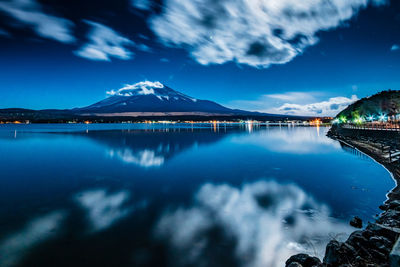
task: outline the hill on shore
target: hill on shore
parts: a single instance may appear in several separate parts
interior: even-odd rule
[[[341,119],[345,118],[348,120],[353,120],[359,118],[364,118],[367,120],[377,120],[381,116],[387,117],[388,116],[394,116],[400,114],[400,90],[387,90],[368,97],[363,98],[350,105],[336,116],[336,118]]]

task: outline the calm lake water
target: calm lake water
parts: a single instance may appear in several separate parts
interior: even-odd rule
[[[379,211],[377,207],[386,199],[385,194],[394,187],[394,182],[384,168],[370,159],[326,137],[327,128],[205,125],[194,127],[187,125],[111,124],[107,125],[0,125],[0,266],[252,266],[283,266],[286,259],[295,253],[306,252],[321,256],[329,239],[334,238],[343,239],[352,230],[347,223],[355,214],[366,221],[371,220]]]

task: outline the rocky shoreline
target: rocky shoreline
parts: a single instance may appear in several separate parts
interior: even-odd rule
[[[339,266],[343,267],[358,266],[374,266],[391,267],[400,266],[400,182],[400,160],[393,160],[391,156],[391,151],[389,147],[389,155],[384,153],[385,144],[395,141],[398,145],[400,141],[398,136],[382,136],[369,138],[369,133],[362,133],[347,132],[343,129],[336,127],[332,127],[328,134],[330,138],[337,140],[343,144],[341,145],[349,146],[366,154],[381,164],[391,172],[393,177],[396,182],[396,186],[387,196],[387,201],[379,207],[383,211],[375,222],[367,224],[365,228],[361,230],[354,231],[345,242],[339,242],[336,240],[332,240],[327,244],[325,255],[322,260],[305,254],[300,254],[292,256],[286,263],[286,267],[307,267],[320,266],[329,267]],[[356,219],[351,222],[355,226],[359,226],[360,221]]]

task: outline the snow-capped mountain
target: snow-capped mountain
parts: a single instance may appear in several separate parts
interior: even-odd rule
[[[186,95],[172,89],[159,82],[142,81],[134,84],[126,85],[122,88],[117,90],[112,90],[106,93],[110,96],[101,101],[87,107],[74,109],[75,112],[83,112],[91,114],[114,113],[139,112],[178,112],[182,113],[197,112],[205,113],[234,114],[245,112],[245,111],[234,110],[230,109],[211,101],[205,100],[200,100]]]
[[[122,121],[126,118],[139,121],[143,119],[162,118],[175,118],[193,120],[197,120],[201,118],[222,119],[257,119],[273,121],[284,120],[289,118],[302,120],[309,119],[308,117],[260,113],[228,108],[212,101],[196,99],[174,90],[158,82],[143,81],[135,84],[126,85],[122,88],[106,92],[109,96],[105,99],[87,107],[60,110],[56,109],[33,110],[20,108],[0,109],[0,120],[11,121],[21,121],[28,120],[34,122],[58,122],[88,120],[90,121],[98,119],[103,122]]]

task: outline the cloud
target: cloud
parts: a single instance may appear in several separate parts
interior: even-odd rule
[[[158,167],[164,164],[164,157],[161,155],[157,155],[157,154],[154,150],[146,149],[135,152],[130,149],[126,148],[125,149],[119,150],[110,150],[109,155],[112,157],[117,157],[126,163],[132,163],[146,168],[151,167]]]
[[[288,92],[287,93],[275,94],[268,94],[263,96],[266,97],[278,100],[285,101],[291,101],[289,102],[296,101],[306,101],[314,98],[311,92]]]
[[[160,58],[160,62],[167,63],[169,62],[169,59],[165,58]]]
[[[137,49],[143,52],[152,52],[152,49],[148,46],[144,44],[138,44],[136,47]]]
[[[162,14],[152,16],[149,22],[151,28],[165,45],[186,48],[195,60],[202,64],[220,64],[231,61],[258,67],[267,67],[272,64],[285,64],[303,52],[305,48],[318,42],[317,32],[332,29],[340,26],[355,15],[361,9],[372,3],[378,5],[386,2],[381,0],[305,0],[301,1],[293,0],[249,0],[227,1],[200,0],[194,1],[166,0]]]
[[[0,11],[5,13],[16,20],[22,25],[32,28],[39,36],[65,43],[71,43],[75,41],[75,39],[72,34],[71,29],[74,25],[72,22],[66,19],[46,14],[43,11],[41,5],[34,0],[13,0],[9,1],[0,2]]]
[[[255,111],[259,111],[268,112],[271,108],[271,106],[276,106],[284,104],[288,102],[293,103],[301,104],[305,104],[317,101],[317,97],[320,97],[321,93],[319,92],[296,92],[288,92],[272,94],[265,94],[261,96],[254,100],[238,100],[232,101],[229,105],[235,108]]]
[[[331,218],[329,209],[309,196],[296,185],[285,185],[272,181],[261,181],[245,185],[240,189],[226,184],[222,185],[206,184],[202,186],[197,194],[191,207],[167,211],[159,220],[155,229],[155,236],[164,241],[170,247],[171,265],[176,266],[220,266],[228,264],[227,259],[234,259],[234,266],[247,266],[251,267],[266,266],[283,266],[285,261],[292,255],[303,252],[322,256],[328,241],[335,235],[344,233],[343,238],[351,231],[349,226]]]
[[[155,82],[147,81],[144,81],[133,84],[127,84],[122,88],[119,89],[115,91],[116,90],[107,91],[107,94],[113,96],[113,95],[124,96],[131,96],[135,94],[141,94],[143,95],[154,94],[154,88],[164,88],[163,84],[157,81]]]
[[[151,1],[149,0],[131,0],[131,4],[136,8],[143,10],[147,10],[151,9]]]
[[[135,46],[134,42],[122,36],[110,28],[101,24],[95,22],[89,21],[85,21],[92,28],[88,35],[89,42],[81,47],[80,49],[74,52],[78,56],[92,60],[103,61],[110,61],[112,57],[117,58],[123,60],[128,60],[132,58],[134,53],[125,47],[130,46]]]
[[[87,210],[88,216],[89,221],[91,225],[91,231],[94,232],[104,230],[112,226],[112,225],[132,212],[132,207],[123,207],[129,199],[131,195],[126,191],[122,191],[112,194],[103,189],[97,189],[84,192],[77,195],[75,199],[81,206]]]
[[[400,46],[395,44],[395,46],[394,44],[391,48],[391,51],[396,51],[400,49]]]
[[[350,98],[340,96],[338,97],[333,97],[326,101],[319,101],[324,94],[315,90],[314,92],[291,92],[272,94],[267,94],[261,95],[257,100],[238,100],[230,102],[228,105],[235,108],[277,114],[313,116],[331,116],[335,115],[352,103],[358,100],[357,96],[355,94]]]
[[[350,98],[344,97],[335,97],[331,98],[327,101],[325,101],[314,103],[301,105],[301,104],[286,103],[279,107],[269,111],[285,114],[292,115],[315,116],[334,116],[349,105],[353,103],[358,100],[358,96],[354,95]]]
[[[54,212],[32,220],[26,224],[24,228],[20,231],[8,237],[4,240],[0,242],[0,266],[4,267],[13,266],[17,264],[25,254],[29,252],[40,243],[44,242],[49,239],[55,237],[60,229],[60,225],[66,215],[62,212]]]

